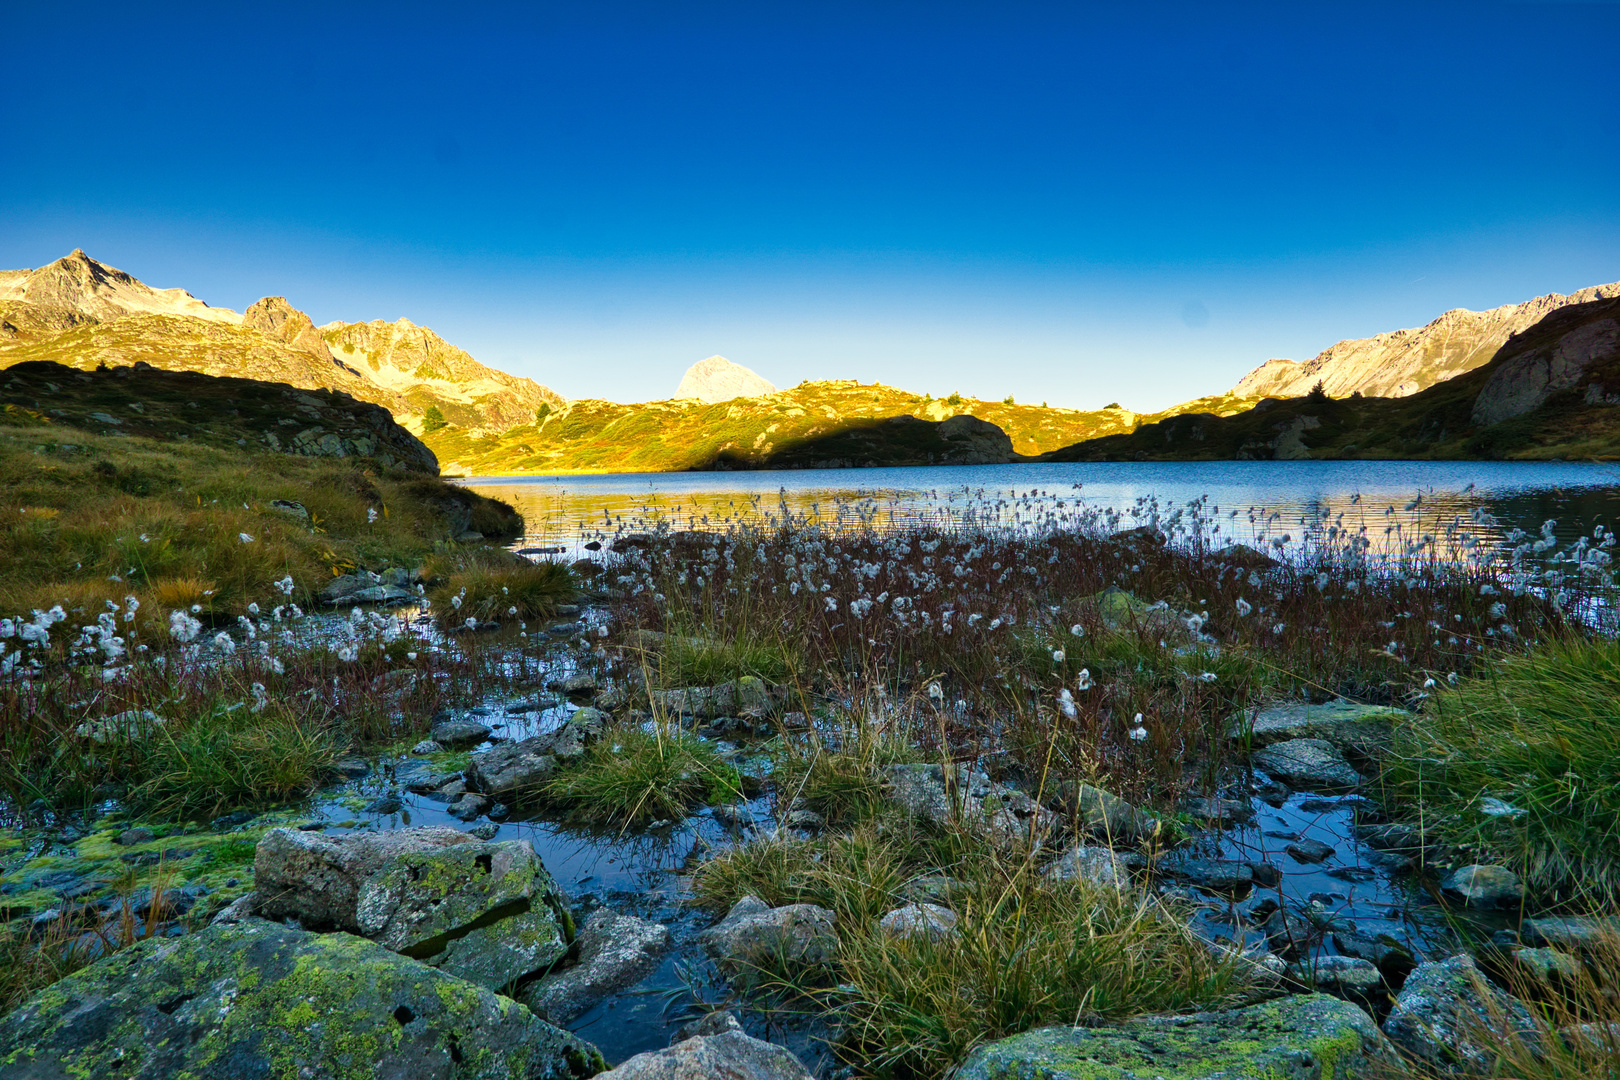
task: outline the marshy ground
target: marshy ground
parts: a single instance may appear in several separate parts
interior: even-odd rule
[[[1490,546],[1483,517],[1384,534],[1376,519],[1311,521],[1283,541],[1279,522],[1254,522],[1245,545],[1217,544],[1207,507],[1142,505],[1123,517],[1066,507],[1022,528],[817,528],[791,514],[714,534],[636,522],[558,558],[524,559],[460,536],[469,524],[420,478],[294,459],[270,472],[197,447],[185,461],[42,443],[32,430],[0,443],[25,482],[3,533],[0,780],[10,827],[1,843],[5,1009],[88,963],[149,936],[190,933],[254,887],[255,845],[276,826],[340,836],[435,823],[533,843],[583,918],[606,905],[671,927],[675,946],[637,987],[618,989],[569,1023],[616,1058],[664,1044],[679,1024],[708,1009],[736,1008],[751,1031],[790,1046],[826,1075],[943,1076],[995,1040],[1055,1024],[1103,1028],[1145,1015],[1240,1007],[1316,986],[1387,1022],[1417,965],[1466,952],[1534,1012],[1517,1043],[1487,1011],[1464,1036],[1498,1045],[1502,1076],[1612,1075],[1615,1060],[1614,943],[1600,932],[1559,951],[1573,965],[1551,980],[1529,973],[1538,917],[1613,917],[1620,901],[1619,649],[1602,628],[1612,595],[1607,531],[1558,545],[1549,530]],[[834,933],[762,954],[725,953],[702,931],[751,896],[768,911],[802,903],[826,912]],[[1313,759],[1292,767],[1258,718],[1356,703],[1354,733],[1303,720]],[[1452,878],[1465,866],[1491,867],[1489,908]],[[512,532],[497,506],[476,504],[471,532]],[[527,771],[503,757],[545,739]],[[1451,1067],[1415,1055],[1394,1071]],[[273,499],[299,503],[307,518],[268,508]]]

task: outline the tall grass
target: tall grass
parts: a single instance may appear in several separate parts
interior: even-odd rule
[[[709,802],[731,802],[740,798],[740,780],[735,769],[722,761],[712,744],[664,723],[647,726],[629,724],[612,727],[577,760],[543,783],[538,797],[573,821],[621,827],[682,819],[693,807]]]
[[[575,599],[579,587],[570,569],[562,563],[547,561],[535,563],[500,548],[474,547],[449,554],[436,555],[427,562],[427,571],[433,582],[429,595],[434,605],[435,620],[442,626],[457,626],[469,621],[535,620],[554,616],[559,604]]]
[[[1402,811],[1421,820],[1431,836],[1460,848],[1479,861],[1501,862],[1515,869],[1542,901],[1611,908],[1620,903],[1620,651],[1620,643],[1608,638],[1562,635],[1534,649],[1497,656],[1474,676],[1438,689],[1422,717],[1401,729],[1394,757],[1384,772],[1385,795]]]

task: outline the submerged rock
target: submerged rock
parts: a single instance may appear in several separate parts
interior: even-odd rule
[[[259,913],[270,918],[296,917],[306,928],[346,930],[495,990],[550,967],[569,950],[570,926],[558,888],[527,840],[486,843],[453,829],[425,828],[404,831],[329,837],[283,829],[271,830],[260,843],[255,864]]]
[[[1186,1015],[1146,1017],[1115,1026],[1091,1028],[1053,1027],[1037,1029],[978,1047],[955,1075],[955,1080],[1144,1080],[1158,1078],[1181,1080],[1234,1080],[1265,1077],[1271,1080],[1356,1080],[1399,1060],[1369,1015],[1358,1006],[1326,994],[1294,995],[1242,1009]]]
[[[1053,814],[1024,793],[992,781],[986,774],[965,764],[949,765],[893,765],[884,770],[889,794],[896,803],[915,816],[943,824],[952,821],[984,828],[993,843],[1008,850],[1041,845],[1057,823]]]
[[[593,914],[581,928],[576,943],[578,962],[573,967],[551,972],[519,990],[515,996],[538,1015],[557,1024],[568,1024],[609,994],[630,987],[652,973],[672,942],[669,929],[653,922],[603,909]]]
[[[1411,972],[1382,1027],[1385,1033],[1406,1054],[1434,1070],[1456,1074],[1488,1073],[1495,1059],[1494,1047],[1505,1034],[1502,1028],[1510,1026],[1525,1036],[1533,1037],[1534,1023],[1522,1003],[1488,983],[1470,955],[1460,954],[1444,961],[1420,964]]]
[[[249,920],[184,936],[143,940],[47,987],[0,1021],[0,1072],[15,1079],[80,1076],[157,1080],[183,1076],[199,1080],[238,1080],[243,1077],[294,1077],[327,1080],[363,1075],[412,1080],[573,1080],[605,1066],[596,1049],[490,991],[348,934],[315,934],[260,920]]]
[[[1297,789],[1323,791],[1342,791],[1353,790],[1361,785],[1363,778],[1329,741],[1312,738],[1297,738],[1278,742],[1255,752],[1252,756],[1254,766]]]

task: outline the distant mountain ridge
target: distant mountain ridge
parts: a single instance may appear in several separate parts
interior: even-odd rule
[[[264,297],[242,313],[211,307],[183,289],[153,289],[132,276],[78,251],[38,269],[0,271],[0,368],[31,360],[46,360],[85,370],[144,362],[156,368],[287,383],[305,389],[333,389],[387,408],[400,423],[420,434],[424,412],[434,406],[445,419],[468,429],[498,431],[533,420],[540,405],[559,406],[567,399],[541,384],[487,367],[427,329],[408,322],[331,323],[319,328],[284,297]]]
[[[1283,359],[1270,359],[1244,376],[1231,390],[1231,396],[1248,398],[1305,396],[1319,380],[1328,396],[1406,397],[1486,364],[1512,335],[1530,328],[1556,309],[1620,295],[1620,282],[1585,288],[1567,296],[1553,293],[1527,301],[1478,312],[1460,308],[1447,311],[1424,327],[1384,332],[1371,338],[1342,340],[1304,363]]]

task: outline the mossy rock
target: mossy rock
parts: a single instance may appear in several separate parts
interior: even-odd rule
[[[1145,1017],[1116,1026],[1095,1028],[1054,1027],[1037,1029],[977,1048],[964,1064],[955,1080],[1359,1080],[1397,1062],[1392,1048],[1369,1015],[1357,1006],[1322,993],[1283,998],[1242,1009],[1177,1016]]]
[[[402,1079],[573,1080],[606,1068],[595,1047],[545,1022],[515,1002],[347,933],[315,934],[253,919],[178,938],[149,938],[46,988],[0,1021],[0,1073],[13,1080],[44,1080],[115,1076],[129,1080],[228,1080],[248,1076],[272,1080],[345,1080],[386,1076]]]

